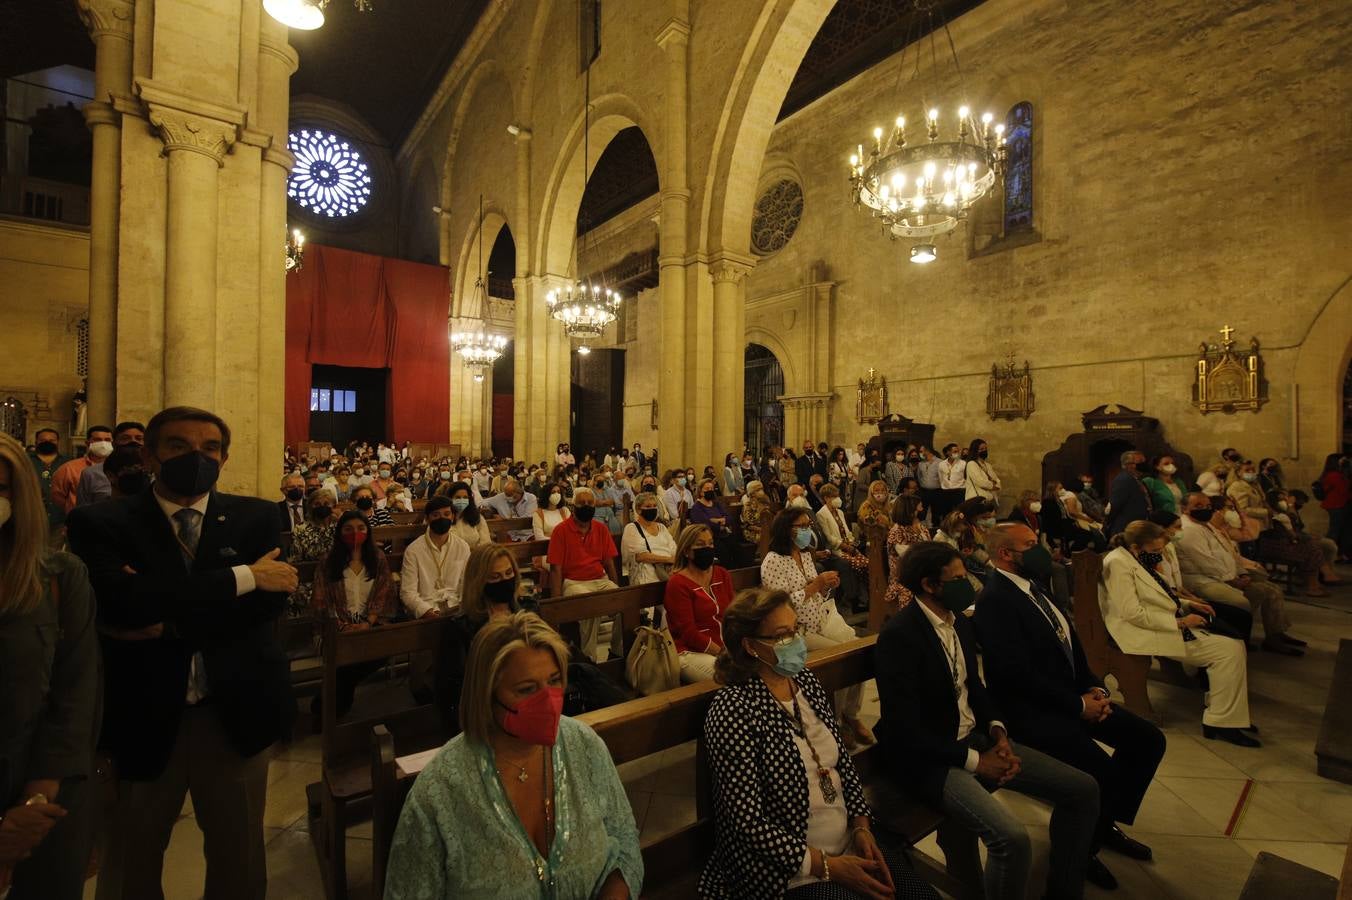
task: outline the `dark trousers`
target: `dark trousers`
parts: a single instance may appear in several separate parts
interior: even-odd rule
[[[1166,740],[1162,732],[1152,723],[1113,703],[1111,715],[1102,722],[1091,724],[1078,721],[1073,728],[1057,729],[1030,728],[1020,730],[1020,741],[1037,749],[1090,775],[1097,781],[1100,791],[1100,813],[1093,846],[1095,852],[1114,823],[1132,824],[1165,751]],[[1111,746],[1115,752],[1110,756],[1095,741]]]
[[[943,509],[942,490],[937,488],[922,488],[920,490],[920,495],[927,513],[932,531],[938,530],[941,523],[941,517],[938,510]]]
[[[388,660],[368,660],[339,667],[336,675],[337,691],[337,714],[340,718],[349,712],[354,702],[356,688],[361,682],[384,666]],[[321,709],[321,698],[317,694],[311,702],[311,712],[318,717]]]
[[[961,503],[965,497],[965,489],[952,489],[948,490],[940,489],[937,493],[935,503],[932,509],[932,521],[936,529],[940,526],[944,517]]]
[[[91,795],[91,782],[86,777],[63,780],[57,796],[50,799],[67,811],[28,858],[18,863],[14,868],[9,900],[78,900],[82,897],[93,838],[94,801]]]

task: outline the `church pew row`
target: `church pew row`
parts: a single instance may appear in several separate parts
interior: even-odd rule
[[[306,787],[310,809],[320,819],[310,828],[329,900],[346,898],[345,832],[349,825],[362,821],[370,810],[371,772],[366,751],[372,726],[382,724],[400,740],[400,747],[415,750],[438,746],[448,738],[436,706],[430,703],[374,719],[339,721],[336,704],[338,670],[341,666],[437,651],[442,631],[455,617],[448,616],[383,625],[365,632],[339,633],[333,620],[323,623],[321,690],[322,780]],[[658,583],[567,597],[543,599],[540,615],[558,630],[568,629],[581,619],[615,615],[621,616],[626,654],[635,641],[639,610],[662,603],[664,584]],[[759,583],[759,569],[733,570],[734,590]],[[619,682],[623,682],[624,659],[608,661],[600,668]]]
[[[713,788],[704,744],[703,721],[719,685],[706,681],[588,713],[578,718],[593,728],[606,744],[615,763],[622,764],[696,740],[696,820],[675,832],[644,845],[645,897],[690,896],[689,888],[714,848]],[[419,771],[429,762],[432,754],[395,755],[396,737],[384,725],[372,729],[371,763],[373,790],[373,896],[383,898],[389,851],[402,805]],[[853,756],[880,827],[912,845],[934,831],[943,819],[940,813],[884,787],[880,793],[880,751],[872,746]],[[808,664],[829,692],[871,679],[874,674],[874,635],[810,653]],[[924,878],[952,895],[958,896],[959,884],[940,863],[916,851],[911,860]]]

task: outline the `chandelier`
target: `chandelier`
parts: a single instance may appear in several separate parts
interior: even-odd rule
[[[303,268],[304,250],[304,237],[299,229],[294,229],[287,236],[285,243],[285,271],[289,274],[298,272]]]
[[[909,142],[905,115],[897,116],[890,132],[875,127],[871,141],[858,145],[849,160],[852,199],[881,221],[893,238],[929,238],[954,231],[973,205],[992,190],[1005,162],[1004,125],[992,126],[993,117],[988,111],[978,121],[965,102],[943,119],[937,102],[940,76],[933,0],[914,0],[916,11],[911,27],[928,28],[932,76],[928,85],[922,73],[925,54],[918,38],[908,94],[918,94],[922,125],[913,126]],[[926,264],[937,258],[938,250],[932,241],[922,240],[911,247],[910,262]],[[961,94],[965,92],[956,52],[946,22],[940,22]],[[909,35],[899,61],[898,83],[905,69],[907,49],[912,42]]]
[[[452,350],[460,356],[464,364],[473,374],[473,380],[477,383],[483,383],[487,373],[502,355],[508,342],[504,336],[490,334],[482,327],[477,331],[452,332],[451,337]],[[480,194],[479,203],[478,244],[478,267],[472,296],[478,299],[481,319],[488,306],[488,297],[483,275],[483,200]]]
[[[324,11],[332,0],[263,0],[263,8],[273,18],[287,26],[299,30],[314,30],[320,28],[325,22]],[[372,8],[372,0],[353,0],[354,7],[361,12],[369,12]]]
[[[583,356],[591,352],[587,342],[600,338],[606,327],[616,321],[622,302],[621,294],[611,289],[582,279],[562,290],[550,290],[546,296],[546,305],[550,315],[561,323],[567,336],[582,342],[576,351]],[[588,173],[590,92],[590,67],[585,74],[583,179],[584,191]],[[582,226],[584,241],[590,241],[590,231],[584,212]]]

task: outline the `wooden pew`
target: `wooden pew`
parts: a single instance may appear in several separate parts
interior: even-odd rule
[[[390,510],[391,517],[396,525],[408,525],[420,523],[423,519],[423,513],[419,511]]]
[[[1072,555],[1072,586],[1074,627],[1079,636],[1091,669],[1103,679],[1112,674],[1116,679],[1127,709],[1155,722],[1159,719],[1152,707],[1146,687],[1147,678],[1152,662],[1151,657],[1123,653],[1112,640],[1102,616],[1098,593],[1103,558],[1093,551],[1085,550]]]
[[[426,526],[420,523],[386,526],[378,526],[371,528],[371,540],[381,544],[389,544],[391,552],[401,552],[410,543],[426,531]]]
[[[512,518],[508,519],[500,518],[486,518],[492,540],[499,542],[509,542],[508,532],[515,530],[529,530],[533,527],[531,517]]]
[[[870,525],[863,528],[869,564],[868,586],[869,596],[868,629],[875,634],[879,632],[889,616],[897,610],[888,608],[885,598],[889,582],[889,568],[888,549],[886,541],[888,529],[877,525]]]
[[[1348,690],[1352,683],[1352,640],[1341,639],[1335,661],[1335,665],[1315,750],[1318,775],[1352,785],[1352,705],[1347,702]]]
[[[696,822],[643,847],[646,895],[669,888],[701,871],[714,846],[713,787],[704,746],[703,721],[719,685],[706,681],[589,713],[578,718],[592,727],[603,740],[618,765],[695,740],[699,742],[696,758]],[[395,739],[389,730],[377,725],[372,734],[373,834],[373,894],[382,898],[390,846],[404,799],[427,758],[410,759],[401,764],[395,754]],[[828,692],[873,678],[875,635],[810,653],[808,663]],[[873,807],[878,825],[912,845],[936,829],[943,816],[903,796],[887,794],[884,806]],[[923,854],[912,853],[913,864],[925,878],[956,897],[961,887],[938,862]],[[874,746],[853,756],[868,791],[877,779],[879,751]]]

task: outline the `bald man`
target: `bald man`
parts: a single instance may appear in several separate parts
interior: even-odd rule
[[[1132,823],[1164,753],[1165,737],[1154,725],[1112,702],[1101,678],[1091,670],[1072,623],[1051,600],[1050,577],[1054,564],[1050,554],[1027,525],[1007,523],[996,526],[987,536],[986,545],[994,568],[977,600],[974,621],[982,645],[987,687],[1007,721],[1011,738],[1086,772],[1097,780],[1100,790],[1100,815],[1086,878],[1102,888],[1116,881],[1096,855],[1102,846],[1136,859],[1151,859],[1151,848],[1126,836],[1116,823]],[[1115,748],[1110,757],[1096,742]]]

